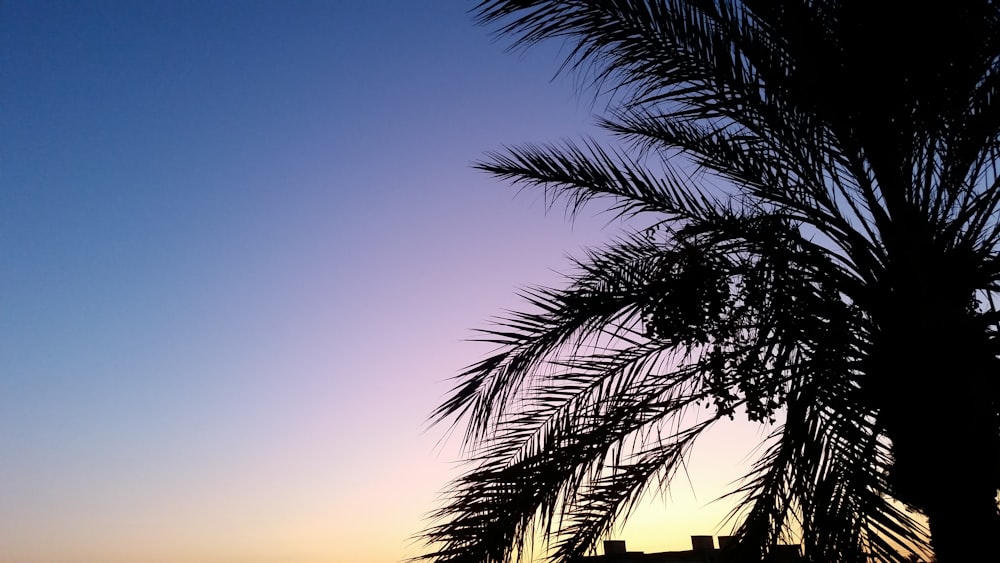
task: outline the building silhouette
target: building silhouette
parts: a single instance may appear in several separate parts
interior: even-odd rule
[[[604,555],[585,556],[574,559],[572,563],[744,563],[744,559],[730,549],[735,543],[735,538],[731,536],[719,536],[719,547],[716,548],[713,536],[707,535],[691,536],[692,549],[688,550],[647,553],[640,551],[628,551],[624,540],[612,540],[604,541]],[[800,563],[805,561],[799,545],[775,545],[763,561],[767,563]]]

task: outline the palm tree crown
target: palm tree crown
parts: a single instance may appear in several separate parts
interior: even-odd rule
[[[466,370],[434,418],[465,421],[472,468],[455,482],[426,537],[436,562],[502,562],[516,559],[539,528],[555,541],[554,559],[567,560],[588,550],[647,488],[672,477],[699,435],[719,419],[736,416],[777,423],[762,455],[738,490],[739,549],[756,561],[794,530],[813,561],[905,560],[906,552],[933,548],[939,562],[965,558],[963,533],[991,537],[1000,531],[996,497],[1000,477],[997,372],[997,309],[1000,188],[996,166],[1000,135],[1000,11],[993,2],[871,4],[859,1],[727,0],[484,0],[476,8],[479,19],[524,44],[561,37],[573,47],[567,66],[588,76],[617,102],[599,124],[622,141],[618,149],[591,140],[555,145],[528,145],[492,154],[478,167],[498,177],[564,198],[573,211],[594,198],[606,198],[622,216],[645,215],[644,228],[585,255],[566,287],[526,290],[527,308],[484,332],[498,351]],[[687,425],[684,413],[707,405],[711,414]],[[919,526],[904,504],[926,515],[931,533]],[[710,189],[702,177],[723,179]],[[976,447],[956,447],[960,438]]]

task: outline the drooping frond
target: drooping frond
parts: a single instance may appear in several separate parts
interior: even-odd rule
[[[801,380],[836,386],[841,379],[824,382],[824,377],[853,370],[842,352],[856,346],[856,312],[815,278],[805,249],[764,244],[763,228],[752,219],[731,217],[730,236],[708,236],[693,223],[656,235],[641,232],[578,263],[579,272],[565,290],[542,288],[526,293],[532,313],[515,313],[484,333],[484,339],[500,346],[498,353],[463,373],[453,395],[439,410],[439,417],[465,416],[472,470],[455,484],[437,518],[440,522],[426,537],[447,547],[428,557],[441,561],[505,561],[524,550],[523,541],[537,528],[556,537],[557,559],[578,555],[589,549],[652,483],[671,477],[700,433],[715,420],[743,411],[753,420],[771,420]],[[690,427],[676,427],[688,412],[709,406],[711,416]],[[788,492],[798,504],[781,507],[787,512],[805,505],[801,489]],[[859,460],[871,475],[877,471],[874,462]],[[810,411],[815,418],[826,411]]]
[[[694,185],[678,170],[668,162],[661,163],[661,174],[653,174],[621,152],[609,152],[594,141],[586,140],[581,146],[568,142],[561,146],[543,146],[531,145],[509,148],[504,152],[491,152],[489,160],[478,163],[477,167],[502,179],[516,180],[520,185],[541,187],[553,199],[566,198],[569,210],[574,213],[594,198],[607,198],[611,200],[610,209],[624,216],[629,216],[641,213],[656,213],[671,219],[707,219],[718,216],[722,204],[719,199]]]

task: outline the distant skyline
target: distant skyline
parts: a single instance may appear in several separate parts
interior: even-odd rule
[[[570,222],[559,205],[547,213],[540,193],[521,193],[472,169],[471,163],[502,145],[594,135],[592,99],[580,95],[572,76],[552,79],[561,60],[557,45],[511,54],[466,12],[473,2],[295,1],[28,2],[0,3],[0,349],[0,563],[389,562],[420,554],[413,540],[459,463],[458,441],[426,421],[460,369],[489,350],[467,340],[505,309],[519,307],[518,287],[560,283],[569,256],[616,235],[619,224],[596,210]],[[736,424],[713,433],[694,453],[689,477],[680,475],[669,499],[652,499],[620,535],[633,550],[684,549],[691,535],[726,533],[716,526],[732,504],[711,502],[746,469],[746,457],[761,438],[759,428]]]

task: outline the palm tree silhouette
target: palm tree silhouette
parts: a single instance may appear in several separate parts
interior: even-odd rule
[[[983,548],[965,538],[992,538],[1000,531],[996,497],[1000,477],[997,390],[998,311],[992,299],[1000,286],[1000,180],[996,166],[1000,135],[1000,12],[994,2],[870,4],[858,1],[597,0],[572,2],[487,0],[477,6],[478,17],[523,45],[560,37],[573,49],[566,63],[616,100],[601,125],[622,141],[612,149],[596,141],[514,147],[490,155],[478,167],[496,176],[562,198],[574,212],[594,198],[605,198],[622,216],[642,216],[643,228],[583,257],[566,287],[526,290],[527,306],[483,332],[498,351],[461,374],[453,393],[434,414],[436,420],[464,421],[471,469],[456,481],[425,536],[434,561],[502,562],[517,558],[539,531],[554,541],[554,559],[567,560],[588,550],[647,488],[673,476],[700,434],[718,420],[737,416],[777,423],[759,459],[737,490],[738,547],[752,561],[789,534],[799,534],[810,561],[903,561],[930,546],[939,562],[974,560]],[[907,506],[927,516],[927,532]],[[698,420],[684,415],[708,407]]]

